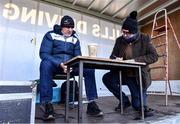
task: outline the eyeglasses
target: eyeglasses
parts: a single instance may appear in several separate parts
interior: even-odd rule
[[[122,34],[128,35],[133,34],[128,31],[126,31],[122,30]]]
[[[121,31],[124,37],[125,36],[130,36],[134,34],[132,33],[131,33],[127,30],[123,30]]]

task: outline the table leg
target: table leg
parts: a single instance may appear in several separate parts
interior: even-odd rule
[[[123,104],[122,91],[122,73],[123,72],[119,71],[119,81],[120,85],[119,83],[120,87],[119,85],[120,91],[120,98],[121,110],[121,114],[123,114]]]
[[[143,99],[143,95],[142,91],[143,93],[142,84],[142,80],[141,67],[139,65],[139,75],[140,87],[140,91],[141,105],[141,111],[143,121],[144,119],[144,107]]]
[[[83,113],[82,109],[83,111],[82,101],[82,97],[83,83],[83,62],[80,61],[79,64],[79,94],[78,107],[78,123],[82,123],[82,114],[83,116],[82,111]]]
[[[67,91],[66,94],[66,98],[65,111],[65,122],[68,122],[69,116],[69,91],[70,81],[69,83],[70,75],[70,67],[68,67],[67,70],[67,78],[66,91]]]
[[[73,110],[74,108],[75,96],[75,86],[76,80],[75,82],[75,77],[73,77],[73,97],[72,101],[73,99],[72,106]]]

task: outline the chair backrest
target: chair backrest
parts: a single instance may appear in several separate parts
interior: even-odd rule
[[[53,78],[54,79],[64,80],[67,79],[67,75],[65,74],[55,74]]]
[[[55,74],[53,78],[53,79],[66,80],[67,79],[67,75],[65,74]],[[70,78],[75,78],[75,77],[71,75]]]

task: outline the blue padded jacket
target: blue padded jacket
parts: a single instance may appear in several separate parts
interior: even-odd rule
[[[59,66],[61,62],[62,63],[63,63],[76,56],[81,55],[81,51],[79,39],[78,40],[77,35],[75,31],[73,31],[72,35],[69,37],[65,38],[62,33],[61,31],[61,27],[58,25],[54,25],[54,29],[53,30],[46,33],[43,38],[40,49],[40,56],[41,60],[48,60],[50,61],[57,66]]]

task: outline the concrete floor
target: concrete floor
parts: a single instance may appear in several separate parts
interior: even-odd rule
[[[145,120],[144,121],[140,120],[134,120],[135,116],[136,118],[137,113],[138,112],[134,111],[132,107],[130,107],[124,111],[124,114],[122,115],[118,112],[114,111],[115,106],[117,106],[118,102],[115,97],[112,96],[108,97],[100,97],[97,101],[97,102],[99,106],[103,111],[105,116],[101,117],[93,117],[89,116],[86,114],[86,110],[87,104],[83,104],[83,123],[139,123],[166,124],[180,124],[180,96],[170,96],[169,98],[169,102],[168,106],[165,106],[165,96],[149,95],[148,100],[148,105],[155,110],[155,115],[152,117],[145,118]],[[41,118],[43,113],[42,112],[39,105],[36,105],[36,118],[35,122],[38,123],[65,123],[64,120],[64,105],[62,104],[54,104],[55,112],[55,118],[57,118],[53,121],[44,122]],[[77,123],[77,105],[75,108],[70,110],[70,114],[69,123]]]

